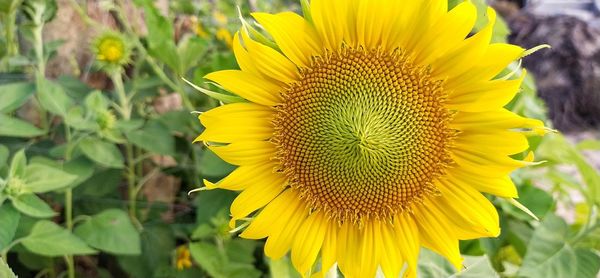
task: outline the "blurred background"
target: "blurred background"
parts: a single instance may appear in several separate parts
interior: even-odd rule
[[[0,255],[0,277],[134,277],[214,277],[218,278],[275,277],[299,277],[286,258],[274,261],[263,256],[263,242],[242,240],[228,226],[229,205],[237,194],[221,190],[187,193],[202,185],[202,179],[218,181],[234,169],[200,144],[191,144],[202,129],[194,114],[220,104],[208,95],[229,95],[201,78],[214,70],[238,68],[230,48],[233,35],[241,26],[240,16],[253,26],[250,11],[276,12],[301,10],[299,1],[285,0],[155,0],[0,0]],[[503,19],[496,24],[494,42],[511,42],[529,49],[547,43],[552,45],[510,66],[507,73],[522,65],[530,72],[518,97],[507,106],[516,113],[543,120],[558,132],[541,137],[531,133],[529,139],[537,160],[545,163],[513,173],[520,195],[519,202],[528,208],[533,217],[504,199],[489,196],[500,212],[502,236],[461,242],[466,268],[457,273],[443,258],[423,248],[419,265],[419,277],[600,277],[600,89],[600,12],[597,0],[571,0],[492,1],[474,0],[482,14],[473,32],[485,24],[484,9],[488,3],[497,9]],[[460,0],[449,0],[450,8]]]

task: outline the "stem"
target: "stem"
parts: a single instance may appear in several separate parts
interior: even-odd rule
[[[74,261],[73,256],[69,255],[70,256],[64,256],[65,261],[67,265],[68,277],[69,278],[75,278],[75,274]]]
[[[143,227],[137,217],[137,209],[136,178],[135,168],[136,166],[133,146],[129,143],[125,144],[126,149],[127,169],[128,201],[129,213],[131,220],[138,230],[141,230]],[[116,71],[111,74],[111,78],[114,84],[116,93],[119,101],[119,110],[124,120],[129,121],[131,118],[132,107],[129,101],[129,99],[125,91],[122,78],[120,71]]]
[[[125,120],[131,120],[131,112],[132,108],[128,98],[125,92],[123,81],[120,70],[115,70],[111,75],[111,79],[115,87],[115,91],[117,95],[119,103],[119,109],[122,116]]]

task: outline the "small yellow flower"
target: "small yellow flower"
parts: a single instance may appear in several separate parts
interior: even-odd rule
[[[101,63],[102,66],[120,66],[124,65],[128,63],[131,50],[131,48],[124,37],[120,34],[112,31],[109,31],[102,34],[95,39],[93,46],[93,50],[96,56],[97,61]]]
[[[226,15],[219,11],[215,11],[214,13],[213,11],[213,17],[217,24],[221,26],[227,25],[228,21],[228,19]]]
[[[179,270],[183,270],[192,267],[192,263],[189,248],[185,245],[181,245],[183,246],[179,246],[176,250],[176,268]]]
[[[225,28],[220,28],[217,30],[216,37],[217,39],[223,42],[230,48],[231,48],[233,39],[232,36],[232,34]]]
[[[207,38],[208,36],[208,34],[204,28],[204,27],[197,17],[196,18],[195,16],[191,18],[192,25],[192,29],[195,34],[199,37],[203,38]]]

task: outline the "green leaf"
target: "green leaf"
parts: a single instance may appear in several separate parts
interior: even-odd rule
[[[26,167],[24,178],[25,184],[23,187],[27,191],[35,193],[42,193],[65,188],[77,179],[77,177],[59,169],[49,166],[41,164],[31,164]]]
[[[533,213],[533,214],[539,218],[543,217],[552,207],[554,203],[552,196],[547,193],[547,192],[529,184],[524,184],[521,186],[517,187],[519,194],[519,198],[516,200],[520,203]],[[512,204],[508,202],[502,202],[501,205],[504,211],[517,218],[524,221],[528,221],[533,219],[528,214]]]
[[[46,132],[25,121],[15,118],[10,117],[6,115],[0,114],[0,136],[13,137],[19,137],[28,138],[40,136]]]
[[[95,90],[86,97],[84,101],[85,105],[88,110],[95,111],[100,111],[107,110],[109,106],[110,101],[103,95],[101,91],[97,90]]]
[[[170,135],[169,129],[161,123],[157,121],[149,121],[143,128],[126,133],[128,140],[135,145],[145,150],[155,153],[165,155],[175,155],[175,142],[174,137]]]
[[[574,250],[565,242],[568,234],[568,228],[566,223],[562,219],[557,217],[552,214],[548,214],[542,223],[535,231],[527,248],[527,253],[524,258],[521,268],[517,275],[534,278],[561,277],[572,277],[572,275],[577,269],[577,259]]]
[[[8,246],[12,241],[15,235],[16,230],[18,226],[21,216],[19,212],[13,208],[13,206],[7,204],[7,205],[0,206],[0,223],[2,223],[2,229],[0,229],[0,250],[2,250]]]
[[[235,169],[236,167],[224,161],[215,154],[210,150],[206,149],[203,153],[200,162],[202,174],[206,177],[210,177],[219,178],[225,176]]]
[[[0,113],[8,113],[12,112],[23,105],[27,100],[34,92],[34,88],[33,84],[29,83],[11,83],[13,84],[0,85]]]
[[[73,159],[64,164],[63,165],[63,171],[69,174],[76,176],[75,180],[68,186],[70,187],[75,187],[79,185],[83,182],[89,179],[94,173],[95,165],[92,161],[87,158],[83,156],[80,156],[75,159]]]
[[[91,219],[80,225],[75,230],[75,234],[81,238],[93,247],[108,253],[124,255],[137,255],[141,253],[141,248],[140,237],[137,231],[131,222],[129,216],[124,211],[116,209],[108,209],[92,217]]]
[[[9,157],[10,153],[9,149],[5,146],[4,145],[0,145],[0,170],[5,166],[7,162]]]
[[[93,120],[92,117],[85,115],[85,112],[82,106],[76,106],[68,110],[67,114],[65,117],[65,121],[67,125],[76,129],[81,130],[90,130],[92,131],[99,130],[99,126],[96,121]]]
[[[2,258],[0,258],[0,277],[5,278],[17,278],[17,276],[15,275],[7,264],[7,263],[2,260]]]
[[[25,173],[26,163],[27,165],[27,159],[25,155],[25,151],[22,149],[15,153],[11,161],[11,164],[8,178],[10,179],[16,177],[23,177]]]
[[[47,218],[55,216],[56,212],[51,209],[44,201],[34,194],[24,194],[14,197],[9,195],[9,198],[12,202],[13,206],[22,213],[30,216],[36,218]]]
[[[199,242],[190,244],[190,252],[193,258],[211,277],[218,278],[244,278],[261,277],[261,272],[260,272],[254,268],[253,264],[245,262],[238,262],[231,260],[224,254],[217,249],[214,245],[202,242]]]
[[[73,102],[60,85],[46,79],[40,78],[38,81],[37,96],[38,100],[43,108],[57,115],[66,116],[68,111],[73,106]]]
[[[79,147],[84,154],[90,159],[104,166],[112,168],[124,168],[124,160],[122,155],[120,151],[114,144],[108,143],[97,138],[89,137],[90,138],[85,138],[80,141]]]
[[[206,53],[207,41],[195,36],[185,36],[178,44],[177,48],[179,56],[181,63],[181,69],[184,74],[190,69],[195,66]]]
[[[592,250],[577,248],[579,249],[575,249],[575,254],[577,258],[577,273],[572,277],[583,278],[596,278],[599,273],[600,269],[600,256]]]
[[[212,218],[220,216],[224,218],[228,215],[229,211],[229,207],[233,201],[236,196],[234,192],[222,190],[211,190],[207,191],[200,191],[196,200],[196,223],[209,223]]]
[[[460,271],[460,272],[448,277],[453,278],[463,278],[496,277],[500,277],[492,267],[489,260],[486,256],[476,256],[478,257],[470,256],[464,256],[465,258],[464,265],[466,268]]]
[[[34,253],[45,256],[52,257],[67,255],[84,255],[97,253],[96,251],[90,248],[87,244],[67,230],[50,221],[44,220],[40,220],[33,227],[30,234],[22,240],[22,244],[25,248]]]

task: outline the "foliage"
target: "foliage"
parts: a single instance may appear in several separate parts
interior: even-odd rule
[[[42,41],[43,30],[60,8],[53,0],[0,0],[0,126],[0,277],[14,277],[13,270],[21,277],[174,277],[297,277],[287,258],[271,261],[262,256],[263,242],[239,239],[228,227],[228,211],[235,194],[223,191],[204,191],[188,196],[187,192],[199,186],[202,179],[218,181],[234,169],[201,145],[191,145],[202,128],[190,112],[205,111],[221,102],[234,102],[240,99],[209,84],[197,86],[186,84],[205,84],[202,76],[215,70],[235,67],[236,62],[228,45],[232,30],[240,25],[234,4],[241,4],[241,15],[249,15],[250,8],[245,1],[171,1],[168,11],[160,10],[151,0],[135,0],[133,10],[143,11],[146,34],[138,32],[132,25],[123,1],[105,1],[102,12],[113,16],[121,28],[112,30],[91,18],[75,0],[67,1],[93,31],[126,41],[125,58],[107,66],[106,61],[97,61],[90,71],[108,80],[110,84],[99,88],[80,81],[78,76],[64,75],[52,80],[47,75],[47,63],[64,42]],[[558,133],[542,138],[531,133],[530,142],[538,158],[546,163],[515,172],[513,177],[520,194],[519,201],[542,221],[537,221],[504,199],[492,198],[500,213],[502,232],[500,237],[461,242],[466,268],[458,271],[436,253],[422,249],[418,275],[427,277],[595,277],[600,269],[600,224],[598,213],[600,202],[600,174],[586,160],[581,151],[600,149],[600,142],[589,140],[574,146]],[[533,79],[528,77],[522,92],[508,107],[516,113],[545,120],[544,106],[536,96]],[[302,10],[299,1],[256,1],[259,9],[265,11]],[[576,206],[577,216],[567,222],[557,215],[557,201]],[[504,42],[509,29],[500,20],[494,41]],[[164,108],[157,104],[166,99],[182,105]],[[179,267],[178,260],[192,259],[192,267]],[[572,191],[581,194],[583,201],[569,199]],[[564,166],[575,168],[577,175],[565,174]],[[190,258],[181,257],[176,250],[189,250]],[[475,1],[483,14],[486,5],[480,0]],[[182,19],[191,26],[182,28]],[[450,7],[459,1],[450,0]],[[518,69],[516,64],[507,73]]]

